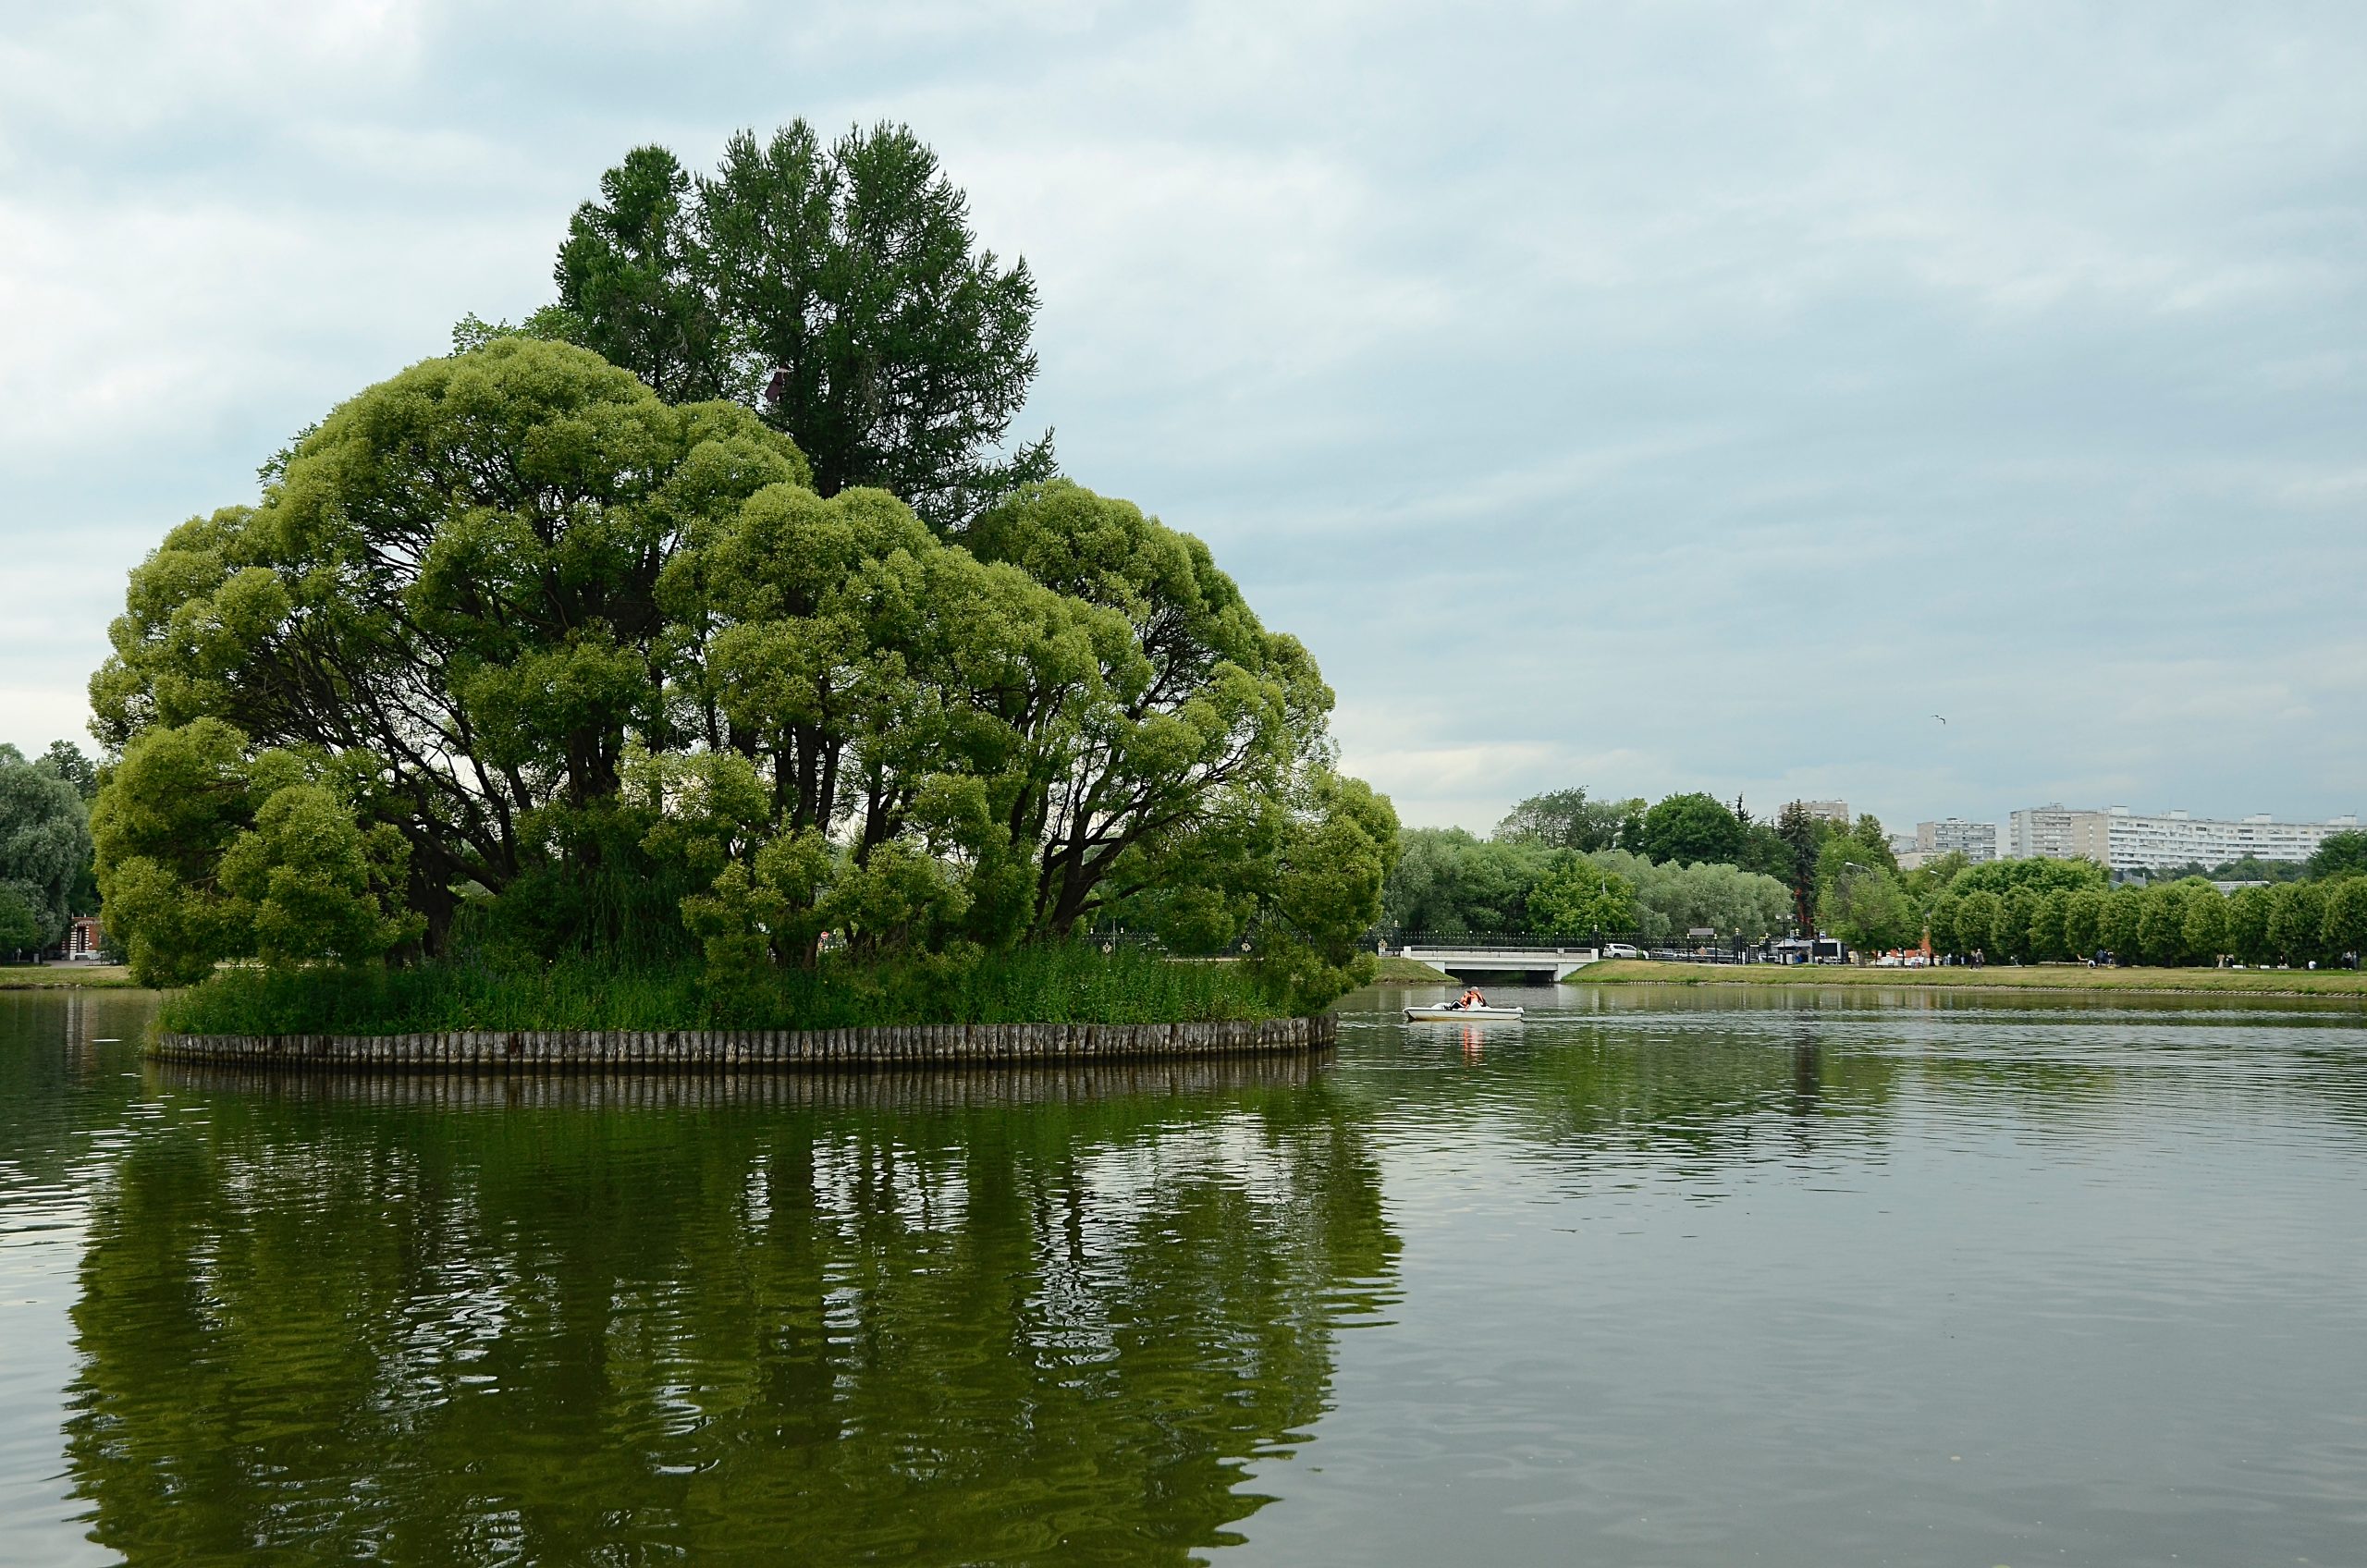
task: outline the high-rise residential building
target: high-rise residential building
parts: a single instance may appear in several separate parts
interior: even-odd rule
[[[2011,813],[2008,827],[2008,853],[2011,858],[2087,858],[2109,864],[2104,813],[2089,810],[2068,810],[2056,802],[2043,807],[2028,808]]]
[[[1833,823],[1846,828],[1851,821],[1850,813],[1846,802],[1838,800],[1805,801],[1799,802],[1810,817]]]
[[[1996,824],[1971,822],[1953,817],[1935,822],[1928,821],[1917,824],[1914,849],[1928,861],[1951,853],[1962,853],[1969,863],[1984,863],[1999,858],[2000,834]]]
[[[2264,814],[2238,820],[2198,818],[2184,811],[2145,815],[2120,805],[2102,810],[2067,810],[2058,803],[2013,812],[2010,828],[2011,851],[2016,857],[2091,858],[2120,873],[2180,869],[2195,863],[2211,868],[2250,855],[2264,861],[2307,861],[2327,835],[2358,829],[2358,817],[2347,815],[2318,823],[2283,823]]]

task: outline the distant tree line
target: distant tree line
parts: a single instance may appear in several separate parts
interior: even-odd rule
[[[1936,954],[2002,961],[2058,962],[2106,954],[2146,964],[2336,962],[2367,949],[2367,833],[2334,834],[2293,879],[2224,894],[2199,876],[2114,888],[2104,867],[2091,861],[2036,859],[1970,864],[1958,853],[1902,872],[1880,820],[1865,814],[1846,826],[1817,817],[1795,801],[1768,823],[1702,792],[1674,794],[1650,806],[1641,799],[1593,800],[1579,787],[1525,799],[1484,839],[1460,828],[1404,829],[1399,858],[1383,888],[1384,921],[1392,930],[1447,939],[1512,934],[1584,939],[1597,934],[1657,941],[1704,927],[1754,940],[1791,928],[1821,930],[1865,950],[1919,947],[1928,934]]]
[[[1783,932],[1796,922],[1802,887],[1812,887],[1824,837],[1797,838],[1794,817],[1757,821],[1739,800],[1730,806],[1703,792],[1673,794],[1653,804],[1637,798],[1594,800],[1580,787],[1524,799],[1485,839],[1460,828],[1405,829],[1400,836],[1401,853],[1383,891],[1384,920],[1392,929],[1446,938],[1517,934],[1576,940],[1600,934],[1656,941],[1701,928],[1754,941]]]
[[[2250,965],[2352,962],[2367,946],[2367,872],[2221,891],[2208,880],[2193,877],[2143,886],[2110,887],[2102,867],[2089,862],[2017,861],[1971,867],[1954,876],[1930,903],[1927,918],[1933,946],[1939,952],[2026,962],[2077,960],[2104,953],[2124,962],[2160,966],[2212,965],[2224,959]]]

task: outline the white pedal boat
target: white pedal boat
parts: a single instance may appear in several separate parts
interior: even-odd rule
[[[1525,1017],[1525,1010],[1518,1006],[1506,1007],[1491,1006],[1459,1007],[1447,1004],[1409,1005],[1403,1010],[1405,1022],[1463,1022],[1520,1020]]]

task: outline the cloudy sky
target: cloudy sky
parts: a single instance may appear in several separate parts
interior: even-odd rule
[[[176,521],[252,495],[257,461],[337,399],[444,346],[459,315],[518,316],[544,301],[566,215],[629,146],[658,141],[704,167],[733,128],[902,119],[939,150],[990,246],[1026,256],[1043,286],[1032,428],[1054,425],[1066,471],[1207,538],[1269,621],[1305,637],[1337,691],[1343,754],[1417,823],[1487,827],[1519,795],[1573,783],[1620,795],[1703,788],[1760,804],[1836,794],[1895,825],[2046,802],[2311,817],[2367,809],[2367,6],[2306,4],[1327,4],[917,3],[172,4],[0,6],[0,738],[31,747],[83,727],[82,687],[129,569]]]

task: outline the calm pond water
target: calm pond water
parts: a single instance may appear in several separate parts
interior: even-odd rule
[[[136,1047],[153,1005],[141,996],[0,993],[0,1562],[1071,1563],[2207,1564],[2367,1562],[2367,1011],[2288,1004],[2052,1007],[1783,993],[1517,995],[1542,1014],[1481,1033],[1395,1022],[1401,992],[1352,997],[1334,1063],[850,1079],[274,1082],[144,1067]]]

